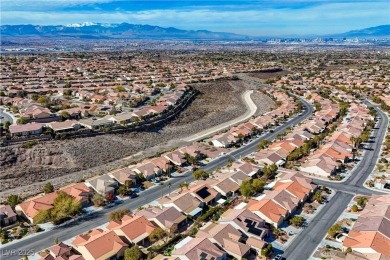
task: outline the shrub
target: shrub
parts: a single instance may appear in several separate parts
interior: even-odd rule
[[[122,219],[125,215],[131,214],[131,211],[127,208],[123,208],[121,209],[120,209],[110,212],[108,216],[109,221],[118,221]]]
[[[339,231],[341,231],[341,225],[337,224],[334,225],[330,228],[328,230],[328,235],[333,238],[334,238]]]
[[[49,182],[45,184],[44,189],[44,193],[46,194],[54,192],[54,186]]]
[[[272,244],[268,244],[266,247],[261,250],[261,255],[264,256],[269,256],[272,252]]]
[[[352,213],[353,212],[357,212],[358,210],[358,209],[357,205],[353,205],[351,208]]]
[[[140,250],[137,245],[135,245],[125,250],[124,257],[125,260],[137,260],[141,259],[143,255],[141,251]]]

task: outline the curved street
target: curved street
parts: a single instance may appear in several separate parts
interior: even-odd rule
[[[26,252],[29,250],[36,252],[51,246],[56,238],[60,241],[64,241],[104,224],[107,222],[107,215],[116,208],[126,207],[132,210],[136,209],[159,198],[162,194],[168,194],[169,190],[164,186],[162,192],[160,186],[156,186],[141,193],[139,197],[134,199],[129,199],[114,207],[110,208],[106,208],[96,213],[92,216],[78,220],[66,225],[59,226],[46,232],[39,233],[34,236],[26,237],[25,239],[0,247],[1,256],[6,256],[7,260],[19,259],[21,256],[10,254],[13,250],[21,250]],[[225,166],[229,158],[237,159],[243,156],[247,156],[257,150],[257,144],[262,140],[273,140],[278,134],[282,133],[288,128],[301,122],[313,114],[314,108],[307,102],[303,99],[298,97],[306,108],[301,116],[297,116],[274,129],[273,133],[268,132],[250,143],[212,161],[201,168],[207,171],[212,171],[219,167]],[[191,171],[190,171],[178,177],[174,177],[170,180],[172,184],[171,190],[177,189],[179,184],[185,181],[190,182],[194,180]]]
[[[328,229],[332,226],[347,207],[352,198],[358,194],[364,195],[381,194],[381,192],[365,188],[364,184],[367,179],[374,169],[381,150],[381,146],[385,137],[388,124],[388,116],[375,106],[367,102],[366,104],[375,108],[378,113],[378,121],[373,131],[371,141],[364,149],[366,149],[364,156],[355,168],[346,181],[339,183],[317,180],[313,181],[320,185],[324,185],[337,191],[336,194],[314,218],[302,232],[298,235],[294,239],[284,253],[283,256],[289,260],[296,260],[309,259],[326,234]]]
[[[4,108],[0,108],[0,123],[5,123],[7,121],[11,122],[11,124],[13,124],[15,120],[14,119],[11,114],[8,113]]]

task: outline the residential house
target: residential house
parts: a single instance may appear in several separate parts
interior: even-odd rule
[[[0,227],[6,227],[16,223],[17,221],[17,215],[12,208],[8,205],[0,205]]]
[[[205,237],[210,239],[212,242],[217,244],[230,255],[235,258],[238,259],[246,258],[250,253],[250,246],[246,245],[244,241],[248,238],[245,235],[231,225],[224,223],[215,223],[209,222],[199,230],[195,237],[203,238]]]
[[[47,123],[47,127],[51,128],[54,132],[58,133],[59,132],[74,131],[80,129],[80,124],[75,120],[67,120],[63,122],[52,122],[48,124]]]
[[[174,207],[179,211],[185,214],[185,215],[189,215],[193,217],[199,214],[202,210],[204,203],[197,198],[192,195],[187,191],[188,192],[175,193],[171,193],[170,197],[166,197],[166,196],[158,200],[159,204],[164,207]]]
[[[192,196],[193,196],[202,202],[202,208],[206,205],[212,205],[218,201],[220,197],[220,196],[219,192],[212,188],[208,183],[210,181],[205,181],[199,180],[194,184],[189,186],[189,189]]]
[[[182,241],[175,246],[175,250],[172,252],[172,256],[177,258],[181,260],[203,260],[207,259],[220,260],[226,260],[227,256],[226,252],[222,250],[209,239],[205,237],[201,238],[197,238],[187,237]]]
[[[232,225],[236,229],[243,233],[247,236],[262,240],[263,241],[271,235],[270,227],[266,223],[266,221],[251,211],[245,208],[241,209],[230,209],[223,213],[218,221],[220,223],[224,223]],[[264,242],[263,246],[266,243]]]
[[[130,168],[127,167],[123,168],[117,169],[106,174],[110,177],[114,179],[119,183],[123,185],[124,185],[129,182],[133,185],[137,183],[136,181],[137,179],[137,174]]]
[[[85,258],[79,254],[75,253],[72,247],[61,242],[59,243],[54,245],[50,247],[43,251],[44,253],[45,254],[40,257],[40,260],[58,260],[62,259],[67,260],[84,260]]]
[[[186,164],[187,162],[185,158],[184,154],[178,151],[172,151],[174,152],[170,152],[163,155],[163,157],[172,162],[174,165],[178,166],[182,166]]]
[[[41,123],[34,122],[30,122],[32,123],[29,123],[21,125],[14,124],[9,126],[9,130],[12,136],[27,136],[40,134],[43,132],[42,125]]]
[[[120,237],[129,244],[134,244],[143,243],[146,238],[151,234],[156,227],[144,216],[135,216],[125,215],[121,220],[117,221],[110,221],[107,227],[107,229],[112,231],[116,233]]]
[[[84,127],[90,129],[99,129],[99,128],[112,126],[114,123],[114,122],[106,118],[102,118],[98,119],[94,118],[85,118],[87,119],[83,119],[79,120],[79,124]]]
[[[94,229],[88,233],[77,236],[72,242],[73,247],[79,252],[80,252],[85,259],[98,260],[115,259],[119,259],[124,256],[124,252],[128,246],[114,231],[105,231],[101,229]]]
[[[15,206],[15,210],[18,214],[24,216],[32,223],[34,222],[33,218],[39,213],[39,211],[45,210],[49,210],[53,208],[54,201],[57,196],[57,192],[53,192],[48,194],[42,194],[35,197],[29,199]],[[80,202],[81,206],[85,206],[88,205],[92,194],[91,190],[83,183],[75,183],[77,184],[72,184],[65,187],[59,190],[64,192],[73,197]]]
[[[185,224],[186,219],[188,218],[184,215],[174,207],[166,207],[162,208],[154,207],[148,207],[137,212],[135,216],[142,216],[146,217],[149,221],[163,229],[167,231],[174,231],[178,229]]]
[[[351,248],[354,251],[364,254],[380,254],[390,259],[390,232],[389,228],[390,224],[390,195],[374,195],[369,198],[364,209],[361,212],[358,218],[353,225],[347,236],[343,242],[343,249]]]
[[[107,174],[105,174],[100,176],[94,177],[85,181],[86,184],[93,189],[98,193],[104,196],[109,194],[114,195],[117,187],[118,187],[118,183],[114,180]]]

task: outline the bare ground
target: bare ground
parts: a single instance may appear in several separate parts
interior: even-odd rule
[[[241,98],[242,93],[249,87],[242,81],[217,81],[217,82],[197,84],[193,86],[201,92],[186,110],[181,113],[177,118],[166,126],[146,132],[120,134],[116,135],[107,135],[61,141],[54,141],[44,142],[29,149],[18,147],[9,147],[1,148],[0,159],[1,197],[5,197],[11,193],[17,193],[26,196],[38,193],[42,190],[43,182],[49,180],[56,186],[61,186],[65,184],[97,175],[119,167],[123,167],[137,160],[152,156],[159,152],[186,144],[178,139],[194,134],[205,129],[205,126],[212,127],[228,121],[246,112],[246,107]],[[251,96],[258,109],[257,113],[264,113],[274,106],[272,99],[260,92],[256,92]]]
[[[249,76],[260,79],[260,81],[264,81],[268,79],[273,79],[282,76],[284,76],[290,73],[289,71],[283,70],[282,71],[272,72],[260,72],[248,73]]]

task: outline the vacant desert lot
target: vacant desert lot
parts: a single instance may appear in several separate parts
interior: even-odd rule
[[[230,120],[246,112],[246,107],[241,98],[242,93],[249,88],[243,81],[225,81],[197,84],[193,86],[201,92],[190,106],[175,119],[165,126],[153,131],[112,135],[107,135],[69,140],[44,142],[29,149],[18,147],[10,147],[2,148],[0,158],[0,165],[3,169],[0,174],[2,180],[1,191],[23,186],[50,179],[55,185],[62,185],[66,182],[77,181],[83,178],[105,172],[108,170],[127,165],[133,161],[152,156],[158,152],[183,145],[181,138],[191,135],[208,127],[214,126]],[[256,92],[251,96],[258,107],[258,113],[266,112],[274,106],[273,100],[269,97],[260,92]],[[37,190],[31,186],[30,188],[20,189],[29,194]]]

